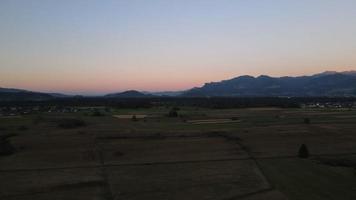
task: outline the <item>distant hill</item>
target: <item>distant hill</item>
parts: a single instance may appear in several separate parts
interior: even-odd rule
[[[348,72],[326,72],[310,76],[290,77],[278,77],[278,78],[266,76],[253,77],[251,76],[242,76],[227,80],[216,82],[207,83],[203,86],[189,90],[183,94],[183,96],[190,97],[228,96],[284,96],[288,97],[295,96],[293,97],[304,96],[356,96],[356,71],[350,71]]]
[[[20,89],[8,88],[1,88],[0,86],[0,93],[11,93],[26,92],[30,92],[25,90]]]
[[[28,91],[22,92],[17,92],[11,91],[7,92],[1,91],[0,94],[0,101],[40,101],[47,100],[55,98],[49,94],[43,93],[32,92]]]
[[[114,93],[105,95],[105,97],[112,98],[141,98],[152,97],[155,95],[147,94],[134,90],[129,90],[127,91],[126,91],[118,93]]]
[[[0,101],[40,101],[47,100],[55,98],[59,98],[70,97],[70,96],[62,94],[56,93],[45,93],[29,91],[21,89],[7,88],[0,88]]]

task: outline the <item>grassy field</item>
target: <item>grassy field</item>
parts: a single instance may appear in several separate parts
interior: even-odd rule
[[[183,107],[178,110],[178,117],[167,117],[171,108],[162,107],[144,109],[112,109],[96,117],[85,111],[74,113],[41,113],[34,115],[0,117],[1,152],[9,149],[10,153],[0,155],[0,200],[53,199],[67,199],[71,200],[98,199],[208,199],[248,199],[255,200],[274,199],[279,200],[356,199],[356,110],[334,109],[290,109],[268,108],[230,109],[209,109],[189,107]],[[311,156],[306,159],[298,158],[298,151],[301,144],[306,144]],[[136,120],[131,119],[133,115],[137,116]]]

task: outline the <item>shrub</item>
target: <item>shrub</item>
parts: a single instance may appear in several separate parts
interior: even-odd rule
[[[178,117],[178,112],[176,111],[180,109],[174,108],[173,108],[169,111],[168,116],[169,117]]]
[[[133,115],[131,119],[133,121],[138,121],[137,117],[135,116],[137,115]]]
[[[94,110],[91,114],[91,116],[98,117],[103,116],[105,115],[98,110]]]
[[[84,121],[80,119],[69,118],[67,119],[63,119],[59,121],[58,125],[59,127],[69,129],[74,128],[81,127],[86,125]]]
[[[2,137],[4,138],[0,138],[0,156],[5,156],[13,154],[15,152],[15,148],[6,137]]]
[[[303,143],[299,149],[298,154],[299,159],[300,158],[308,158],[309,156],[309,151],[306,145],[304,144]]]
[[[174,107],[170,110],[180,111],[180,108],[178,107]]]
[[[305,124],[310,124],[311,123],[310,118],[305,118],[304,121]]]

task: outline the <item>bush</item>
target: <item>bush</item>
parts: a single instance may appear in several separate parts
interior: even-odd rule
[[[178,112],[176,111],[171,110],[168,114],[168,117],[178,117]]]
[[[308,158],[309,156],[309,151],[306,145],[304,144],[303,143],[299,149],[298,154],[299,159],[300,158]]]
[[[311,122],[309,118],[305,118],[304,121],[305,124],[310,124]]]
[[[14,153],[16,149],[15,148],[10,142],[8,139],[9,137],[16,136],[14,135],[7,135],[9,136],[4,136],[0,138],[0,156],[5,156],[10,155]]]
[[[135,116],[137,115],[133,115],[131,119],[133,121],[138,121],[137,117]]]
[[[169,117],[178,117],[178,115],[177,108],[173,108],[169,111],[168,116]]]
[[[91,114],[91,116],[98,117],[103,116],[105,115],[98,110],[94,110]]]
[[[174,107],[170,110],[180,111],[180,108],[178,107]]]
[[[67,119],[63,119],[59,121],[58,125],[59,127],[68,129],[80,127],[85,126],[86,124],[83,120],[79,119],[74,119],[71,118]]]
[[[231,120],[235,121],[240,119],[238,118],[240,117],[231,117]]]

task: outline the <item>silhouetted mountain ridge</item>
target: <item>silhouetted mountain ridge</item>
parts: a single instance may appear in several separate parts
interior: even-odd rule
[[[146,94],[135,90],[129,90],[127,91],[126,91],[118,93],[114,93],[105,95],[105,97],[114,98],[139,98],[152,97],[154,96],[150,94]]]
[[[218,82],[205,83],[202,87],[194,88],[184,93],[183,96],[193,97],[208,96],[356,96],[356,71],[350,71],[348,72],[326,72],[310,76],[288,77],[273,77],[262,75],[257,77],[247,76],[242,76]]]
[[[255,77],[247,75],[237,77],[227,80],[216,82],[205,83],[202,87],[196,87],[189,90],[175,92],[171,91],[167,92],[141,92],[134,90],[130,90],[122,92],[104,95],[105,98],[137,98],[160,97],[211,97],[215,96],[228,97],[307,97],[325,96],[334,97],[356,96],[356,71],[334,72],[336,71],[328,71],[310,76],[304,76],[292,77],[288,76],[278,77],[272,77],[265,75]],[[7,88],[0,88],[0,101],[37,101],[48,100],[56,98],[78,97],[57,93],[46,93],[29,91],[21,89]]]

